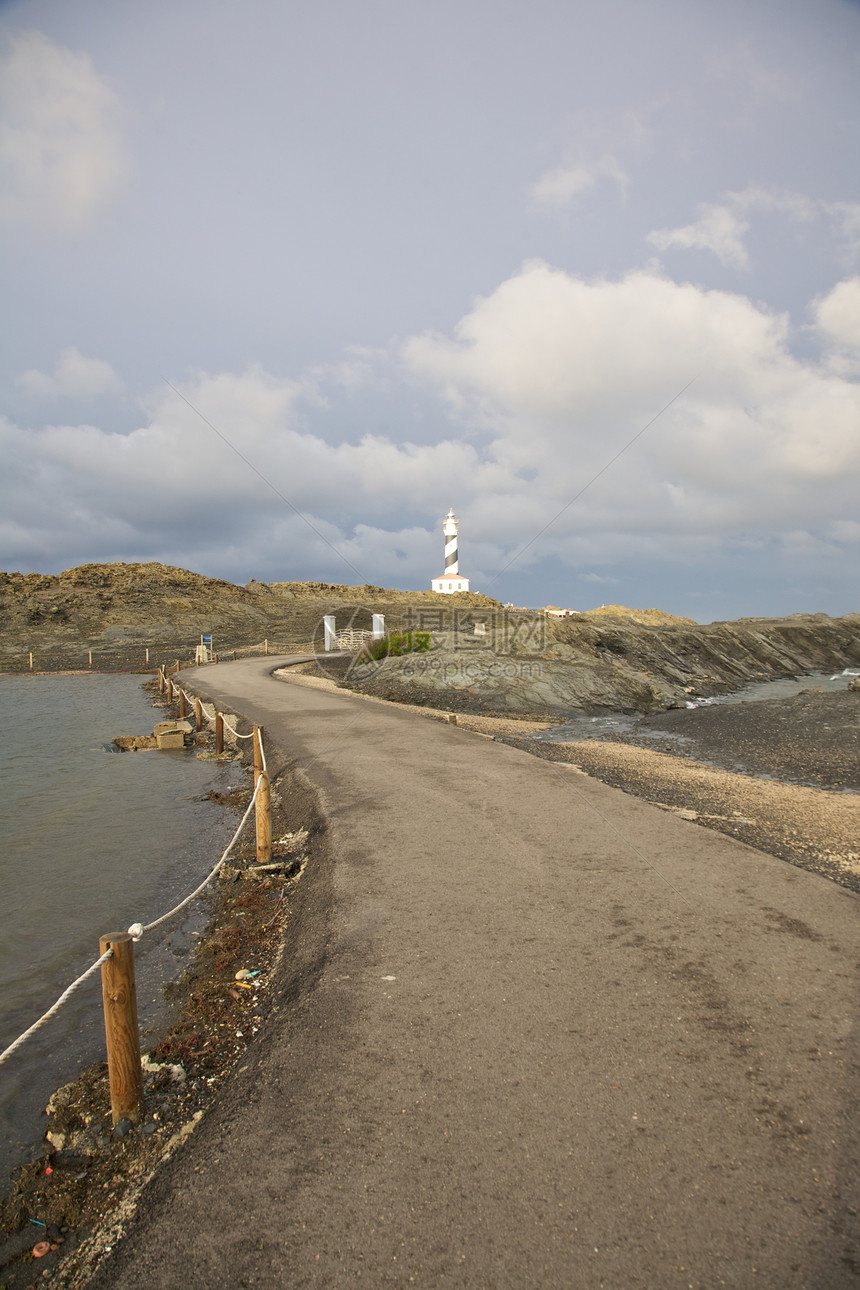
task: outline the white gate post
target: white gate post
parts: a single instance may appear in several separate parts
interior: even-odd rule
[[[323,620],[325,637],[324,644],[325,651],[330,651],[336,647],[336,640],[335,617],[332,615],[326,615]]]
[[[384,615],[380,614],[372,614],[372,639],[376,640],[383,639],[385,632],[385,624]]]

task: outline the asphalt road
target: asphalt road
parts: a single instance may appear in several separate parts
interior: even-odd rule
[[[187,1144],[157,1176],[138,1215],[93,1283],[97,1288],[392,1287],[584,1288],[797,1287],[839,1290],[860,1285],[860,1048],[857,1025],[860,898],[818,877],[675,817],[568,768],[388,706],[290,685],[268,675],[280,660],[269,658],[199,669],[182,678],[204,696],[265,726],[267,741],[316,788],[328,820],[328,853],[302,878],[291,927],[280,1000],[245,1061]]]

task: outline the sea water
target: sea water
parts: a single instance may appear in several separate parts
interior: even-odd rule
[[[50,1007],[67,985],[99,956],[99,936],[154,919],[193,889],[215,862],[238,823],[234,813],[210,801],[207,790],[227,791],[237,784],[242,769],[199,761],[192,751],[119,753],[109,748],[114,735],[150,733],[161,713],[150,704],[139,675],[0,676],[0,1051]],[[47,1128],[43,1107],[53,1090],[74,1077],[85,1063],[105,1059],[100,977],[97,972],[48,1024],[0,1067],[0,1187],[6,1182],[10,1169],[28,1157]],[[184,913],[146,937],[135,948],[140,1024],[144,1032],[164,1016],[163,982],[180,974],[208,915],[198,900]]]

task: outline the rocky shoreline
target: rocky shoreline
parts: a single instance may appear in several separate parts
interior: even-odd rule
[[[810,688],[791,698],[677,710],[639,718],[628,733],[601,740],[552,742],[539,738],[556,724],[544,714],[498,716],[424,704],[399,704],[431,719],[451,722],[480,736],[504,742],[543,759],[573,765],[592,776],[705,827],[714,828],[767,853],[820,874],[852,890],[860,892],[860,692],[847,690],[827,694]],[[313,663],[280,671],[286,681],[334,690],[340,687],[331,678],[321,677]],[[370,702],[391,701],[359,691]],[[439,703],[450,697],[436,691]]]
[[[628,733],[613,735],[610,739],[554,743],[508,735],[497,737],[543,759],[570,764],[592,776],[705,827],[712,828],[795,865],[820,874],[856,892],[860,892],[860,692],[828,694],[809,689],[792,698],[709,707],[642,718]]]
[[[611,713],[649,714],[687,708],[691,701],[732,693],[747,684],[860,667],[860,615],[831,620],[822,615],[779,620],[750,620],[701,626],[670,622],[655,627],[621,617],[579,615],[561,621],[524,625],[504,618],[482,636],[470,638],[465,631],[437,638],[430,653],[342,663],[344,684],[357,691],[398,702],[494,715],[566,716]],[[337,666],[334,662],[325,665],[333,677]]]
[[[165,989],[175,1011],[165,1030],[148,1040],[144,1062],[145,1114],[140,1126],[112,1132],[106,1062],[95,1063],[52,1097],[47,1109],[45,1140],[35,1160],[16,1171],[9,1192],[0,1198],[0,1285],[5,1290],[26,1290],[33,1284],[71,1288],[85,1286],[102,1255],[120,1235],[143,1187],[189,1135],[265,1021],[271,995],[277,993],[280,963],[298,882],[308,861],[324,847],[324,834],[312,794],[296,782],[273,751],[271,755],[274,853],[282,868],[264,875],[250,873],[255,854],[253,827],[244,836],[220,880],[202,898],[212,915],[184,977]],[[218,800],[239,819],[251,796],[249,784]]]
[[[751,846],[860,892],[860,692],[848,690],[828,694],[811,688],[789,698],[676,710],[639,717],[628,732],[597,740],[558,742],[541,739],[556,723],[545,713],[494,715],[469,710],[462,698],[457,707],[399,704],[431,719],[456,723],[461,728],[510,745],[546,760],[576,766],[583,772],[704,827],[717,829]],[[286,681],[336,690],[337,682],[320,675],[313,663],[281,671]],[[391,701],[359,690],[367,701]],[[435,691],[440,705],[453,696]]]

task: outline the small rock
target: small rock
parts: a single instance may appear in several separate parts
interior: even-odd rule
[[[112,1138],[119,1139],[125,1137],[133,1127],[132,1122],[123,1116],[114,1126],[112,1132]]]
[[[67,1108],[75,1098],[76,1092],[75,1083],[69,1083],[54,1092],[48,1102],[45,1108],[46,1114],[51,1115],[55,1114],[58,1110]]]
[[[168,1075],[171,1082],[182,1084],[186,1081],[187,1075],[185,1070],[180,1064],[154,1062],[145,1054],[141,1059],[141,1067],[144,1072],[155,1075],[157,1080],[160,1075]]]
[[[281,837],[274,840],[274,845],[283,851],[289,853],[293,853],[304,848],[307,842],[309,835],[307,829],[300,829],[294,832],[285,834]]]
[[[88,1128],[82,1131],[71,1134],[67,1140],[68,1147],[75,1152],[91,1156],[99,1154],[104,1148],[106,1140],[102,1138],[97,1129]]]

